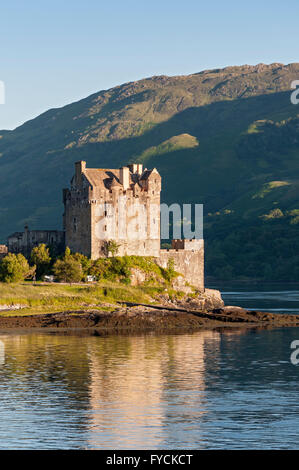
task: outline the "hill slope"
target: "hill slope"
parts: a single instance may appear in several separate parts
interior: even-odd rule
[[[208,274],[227,278],[240,276],[294,279],[299,273],[298,243],[299,193],[299,107],[290,104],[290,83],[299,78],[299,65],[262,64],[255,66],[229,67],[186,76],[172,77],[155,77],[125,84],[93,95],[63,108],[50,110],[12,131],[0,131],[0,239],[4,240],[11,231],[21,230],[26,222],[33,228],[60,228],[63,209],[61,202],[61,189],[68,184],[73,171],[74,160],[83,159],[92,167],[117,167],[130,161],[142,161],[149,167],[156,166],[163,176],[163,201],[168,202],[203,202],[205,206]]]

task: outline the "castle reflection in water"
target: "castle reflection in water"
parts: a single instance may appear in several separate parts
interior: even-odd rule
[[[0,430],[0,438],[18,433],[22,439],[27,439],[38,447],[51,447],[56,439],[60,439],[61,447],[69,447],[69,440],[77,448],[119,449],[142,448],[162,448],[165,441],[171,446],[171,441],[187,441],[183,436],[177,435],[193,428],[197,441],[201,439],[201,421],[210,407],[205,393],[207,368],[212,368],[216,372],[219,367],[219,360],[222,334],[218,331],[204,330],[192,334],[178,335],[112,336],[107,337],[46,334],[10,334],[0,335],[2,343],[0,371],[0,396],[2,407],[0,418],[5,418],[5,404],[10,407],[9,396],[17,406],[4,428]],[[43,434],[43,441],[39,442],[38,426],[48,426],[49,436]],[[240,334],[239,330],[234,330],[233,336]],[[34,421],[36,428],[27,426]],[[179,425],[184,421],[184,426]]]

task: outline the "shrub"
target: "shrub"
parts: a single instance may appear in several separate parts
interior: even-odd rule
[[[80,253],[76,253],[69,256],[80,263],[82,268],[84,278],[85,277],[89,274],[90,274],[90,269],[92,265],[92,260]]]
[[[260,217],[263,218],[265,220],[278,219],[284,217],[284,215],[281,209],[277,208],[276,208],[272,210],[267,214],[265,214],[262,216]]]
[[[180,274],[174,270],[174,262],[173,258],[168,259],[167,268],[163,270],[163,275],[166,281],[169,282],[170,282]]]
[[[94,261],[93,261],[89,270],[88,274],[94,276],[98,280],[106,278],[108,278],[107,273],[109,272],[109,268],[111,263],[111,260],[106,258],[100,258]]]
[[[21,254],[14,254],[10,253],[3,258],[0,264],[0,281],[8,283],[17,282],[21,281],[30,276],[32,276],[35,271],[35,267],[30,269],[28,262],[25,257]]]
[[[53,271],[55,276],[58,281],[63,282],[80,282],[83,277],[83,272],[82,267],[80,262],[75,259],[71,256],[67,256],[63,259],[58,259],[55,263],[53,267]]]
[[[130,279],[131,275],[130,265],[128,261],[128,257],[112,257],[110,258],[100,258],[94,262],[89,270],[89,274],[95,276],[97,280],[103,279],[112,280],[118,280],[126,283],[130,283]]]
[[[36,265],[36,273],[38,278],[41,278],[43,275],[48,273],[50,266],[51,262],[51,258],[49,252],[49,248],[44,244],[39,244],[38,246],[32,249],[30,258],[33,265]]]
[[[107,243],[107,248],[108,256],[110,252],[111,254],[112,255],[110,256],[115,257],[118,251],[120,246],[117,242],[113,240],[109,240]]]

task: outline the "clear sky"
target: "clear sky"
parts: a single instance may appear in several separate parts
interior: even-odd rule
[[[284,63],[299,62],[299,30],[298,26],[299,0],[209,0],[106,0],[3,0],[0,5],[0,81],[5,82],[6,104],[0,104],[0,129],[10,129],[50,108],[61,106],[89,95],[94,92],[126,82],[160,74],[173,75],[194,73],[204,69],[235,65],[280,62]]]

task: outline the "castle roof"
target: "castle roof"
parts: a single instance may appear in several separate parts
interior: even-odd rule
[[[17,238],[22,237],[24,232],[16,232],[12,233],[12,234],[7,237],[9,238]]]
[[[84,174],[90,183],[94,187],[98,187],[102,189],[110,189],[111,185],[114,181],[120,185],[120,179],[119,181],[120,173],[120,169],[85,169]]]
[[[113,177],[110,183],[110,189],[114,188],[118,188],[121,189],[122,187],[121,182],[120,184],[119,180],[114,177]]]
[[[59,230],[52,229],[50,230],[29,230],[28,232],[31,234],[54,234],[63,233],[63,231]],[[25,232],[14,232],[7,237],[8,239],[15,238],[22,238]]]
[[[151,174],[153,170],[149,170],[145,169],[140,179],[143,180],[149,179],[148,178]]]
[[[93,187],[97,187],[101,189],[109,189],[117,187],[122,187],[121,180],[121,169],[93,169],[87,168],[83,171],[85,176]],[[149,170],[145,169],[140,176],[136,178],[136,174],[135,174],[128,170],[129,181],[128,182],[130,187],[136,184],[139,179],[144,181],[149,177],[153,170]]]

